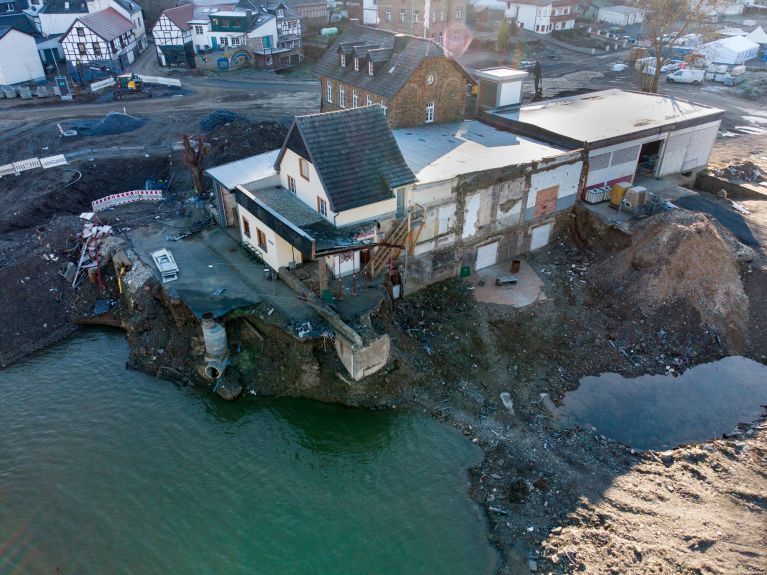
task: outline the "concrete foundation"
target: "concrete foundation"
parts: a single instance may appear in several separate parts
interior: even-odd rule
[[[365,377],[375,373],[384,367],[388,361],[390,350],[390,339],[388,335],[381,336],[366,345],[355,346],[341,335],[337,334],[335,342],[335,347],[338,355],[346,369],[354,381],[359,381]]]

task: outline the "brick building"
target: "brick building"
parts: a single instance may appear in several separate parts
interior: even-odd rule
[[[463,120],[466,103],[467,84],[472,80],[458,63],[446,55],[442,47],[428,39],[359,26],[348,29],[326,52],[315,67],[315,72],[320,76],[322,93],[321,112],[375,105],[380,105],[385,109],[390,125],[394,128]]]
[[[468,2],[464,0],[415,0],[406,4],[398,0],[363,0],[363,24],[374,25],[384,30],[418,36],[431,39],[451,52],[458,52],[463,50],[470,40],[466,23]]]

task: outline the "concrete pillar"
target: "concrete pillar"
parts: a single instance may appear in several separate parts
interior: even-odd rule
[[[322,297],[324,290],[328,288],[328,271],[326,261],[326,257],[323,256],[318,259],[318,278],[319,283],[320,297]]]

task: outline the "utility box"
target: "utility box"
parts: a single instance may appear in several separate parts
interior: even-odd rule
[[[477,112],[490,109],[521,104],[522,84],[528,73],[523,70],[519,70],[509,67],[495,67],[477,71],[479,82],[477,105]]]

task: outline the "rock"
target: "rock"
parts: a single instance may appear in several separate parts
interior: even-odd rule
[[[557,536],[561,535],[562,531],[562,527],[561,526],[557,526],[557,527],[552,528],[550,532],[552,535]]]
[[[514,415],[513,401],[509,392],[503,392],[500,394],[500,398],[503,403],[504,407],[509,411],[511,415]]]
[[[536,572],[538,567],[537,565],[537,561],[533,559],[528,559],[527,563],[529,571],[532,572]]]

